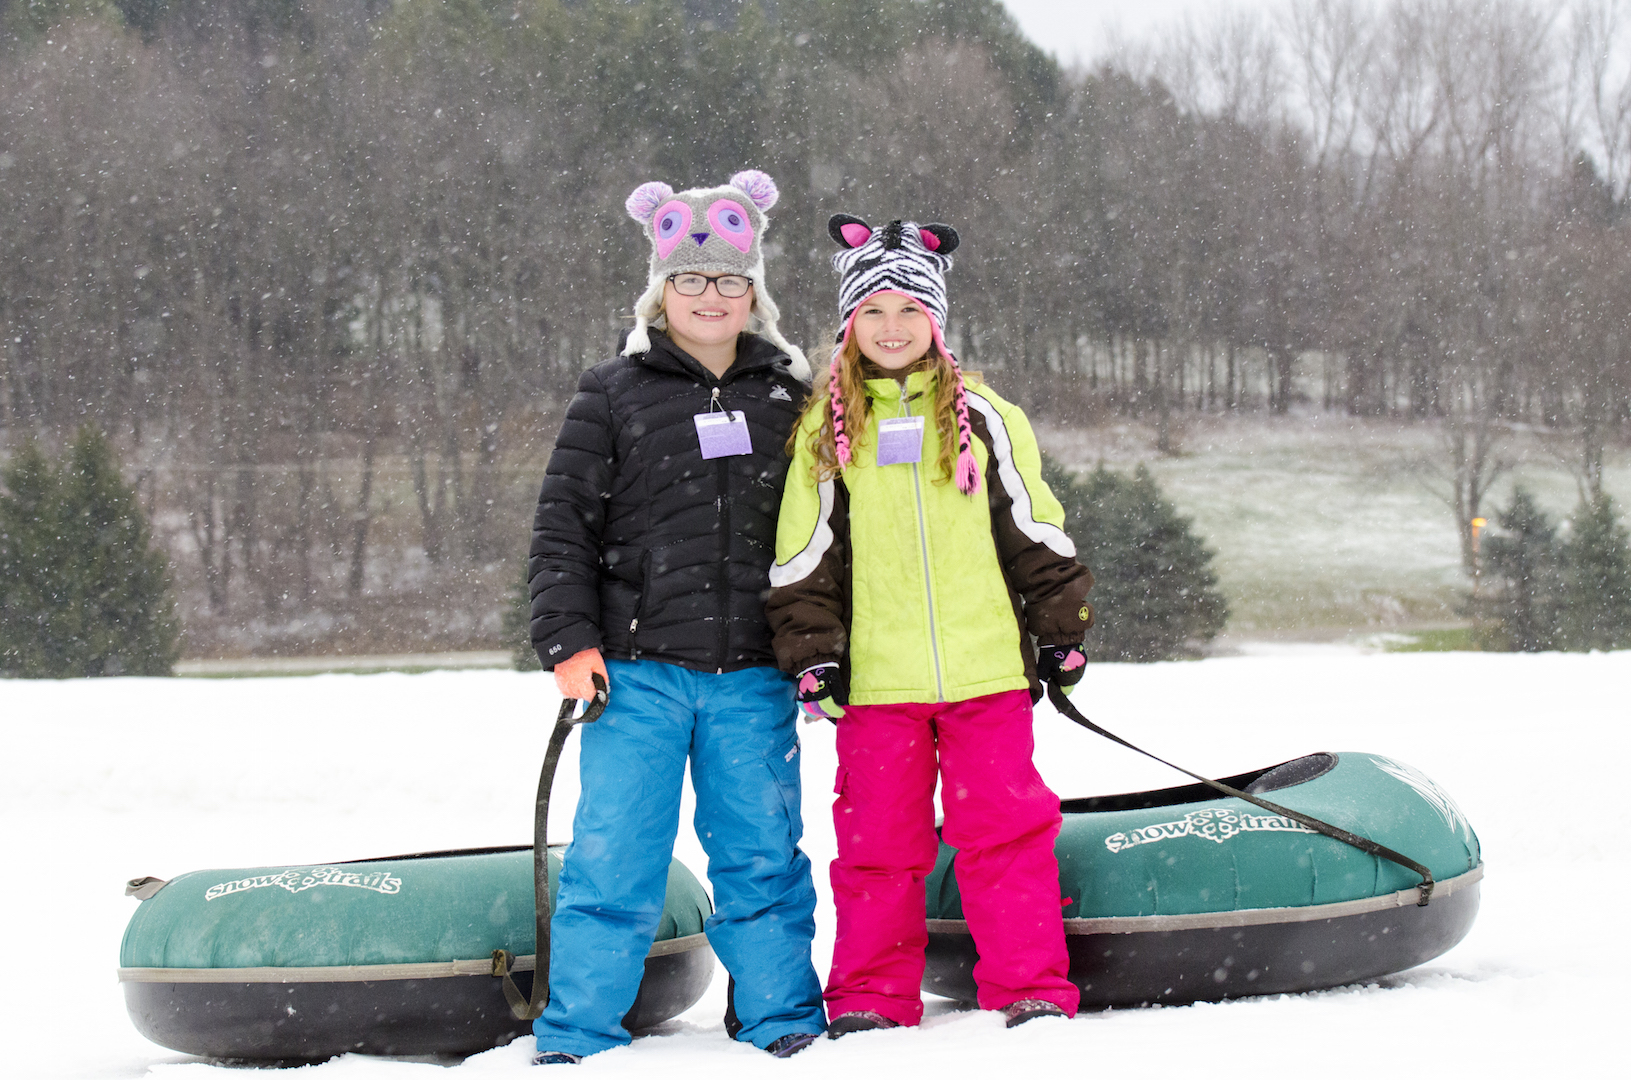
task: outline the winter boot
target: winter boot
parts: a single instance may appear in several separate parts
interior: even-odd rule
[[[828,1038],[833,1039],[857,1032],[898,1027],[898,1023],[876,1012],[870,1011],[853,1011],[841,1015],[833,1019],[828,1028]]]
[[[1013,1028],[1036,1018],[1054,1016],[1063,1017],[1067,1014],[1061,1007],[1050,1001],[1038,999],[1023,999],[1005,1006],[1000,1010],[1006,1019],[1006,1028]]]
[[[794,1055],[805,1049],[819,1037],[817,1033],[792,1033],[775,1039],[765,1047],[765,1051],[778,1058],[786,1058]]]

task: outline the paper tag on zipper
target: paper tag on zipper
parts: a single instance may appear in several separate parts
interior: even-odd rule
[[[921,462],[925,420],[921,415],[881,420],[879,428],[877,465],[887,465]]]
[[[744,411],[703,413],[693,415],[702,456],[705,460],[728,456],[734,456],[751,454],[753,449]]]

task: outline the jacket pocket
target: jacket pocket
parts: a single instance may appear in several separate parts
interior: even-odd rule
[[[641,622],[646,619],[651,600],[651,584],[650,575],[651,553],[648,549],[642,554],[639,562],[640,574],[634,612],[629,628],[631,645],[637,654],[638,651],[638,635]]]

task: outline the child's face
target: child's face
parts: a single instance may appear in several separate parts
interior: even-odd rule
[[[709,283],[700,296],[684,296],[677,291],[672,280],[664,288],[663,311],[667,318],[669,336],[682,348],[696,355],[699,347],[705,349],[734,342],[746,326],[754,303],[754,294],[751,288],[741,297],[722,297],[714,283]]]
[[[880,293],[866,299],[857,310],[851,331],[862,354],[879,367],[893,371],[907,367],[927,353],[933,340],[933,331],[928,313],[917,301],[898,293]]]

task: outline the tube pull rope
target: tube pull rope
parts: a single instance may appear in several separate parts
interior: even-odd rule
[[[547,830],[549,804],[555,773],[566,741],[574,725],[596,722],[603,713],[609,700],[609,687],[598,672],[592,673],[595,696],[586,702],[582,715],[573,716],[579,701],[573,698],[564,699],[549,740],[540,775],[535,805],[534,835],[535,961],[531,1001],[520,993],[511,974],[514,956],[504,949],[495,950],[492,956],[492,976],[502,979],[502,989],[516,1020],[533,1020],[541,1016],[549,1001],[549,966],[551,910]]]
[[[1098,735],[1185,774],[1227,796],[1239,799],[1294,821],[1319,833],[1372,855],[1398,864],[1422,876],[1418,906],[1428,906],[1436,885],[1432,873],[1425,865],[1381,844],[1332,824],[1237,789],[1174,764],[1127,741],[1090,720],[1078,711],[1059,687],[1049,682],[1047,686],[1047,697],[1060,714]]]

